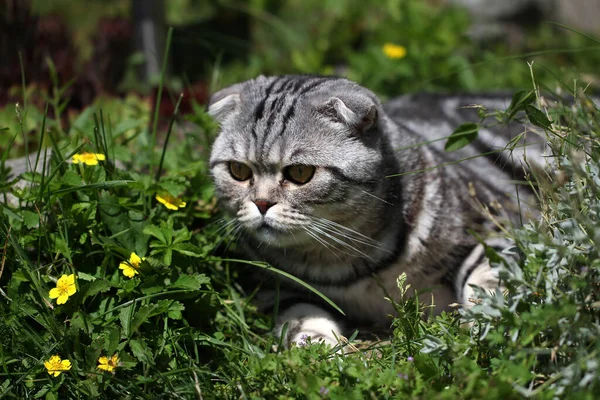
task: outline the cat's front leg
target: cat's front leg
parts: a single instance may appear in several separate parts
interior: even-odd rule
[[[315,305],[307,303],[299,303],[293,305],[285,310],[278,316],[276,325],[274,332],[277,337],[281,337],[282,333],[286,336],[282,338],[282,342],[286,348],[290,348],[293,342],[300,346],[306,345],[308,339],[312,343],[323,342],[333,347],[338,345],[341,334],[341,325],[330,313]],[[284,327],[287,323],[287,330],[283,333]]]

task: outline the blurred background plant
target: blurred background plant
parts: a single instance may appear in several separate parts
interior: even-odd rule
[[[534,8],[536,4],[559,3],[563,0],[519,0],[510,8],[504,7],[495,15],[491,6],[484,22],[489,26],[507,20],[511,23],[484,34],[473,32],[474,22],[481,22],[481,11],[473,7],[470,11],[457,5],[461,0],[385,0],[369,6],[358,0],[253,0],[247,1],[225,0],[129,0],[0,0],[0,125],[15,127],[14,104],[22,99],[24,89],[29,103],[39,112],[49,100],[55,104],[49,111],[49,124],[67,125],[70,117],[100,98],[110,98],[120,104],[124,97],[135,95],[154,106],[157,94],[156,86],[164,53],[166,26],[174,26],[167,71],[166,90],[161,96],[161,116],[165,122],[172,112],[177,94],[184,93],[181,109],[183,113],[191,111],[191,103],[205,104],[211,92],[226,85],[264,74],[298,73],[344,75],[368,87],[384,98],[417,91],[460,91],[520,89],[529,85],[530,73],[524,61],[536,61],[538,80],[541,84],[558,76],[564,83],[579,77],[596,89],[600,85],[597,70],[600,60],[599,44],[590,37],[544,20],[561,15],[548,14],[547,7]],[[32,109],[26,116],[24,127],[30,134],[32,124],[40,122],[41,113]],[[383,50],[386,43],[403,48],[402,57],[391,57]],[[23,138],[17,138],[12,152],[23,153]],[[7,135],[0,139],[0,149],[6,148]],[[121,105],[126,109],[131,101]]]
[[[176,0],[165,2],[158,0],[91,0],[84,2],[73,0],[1,0],[2,24],[0,30],[1,56],[4,61],[0,67],[0,105],[19,97],[22,69],[26,83],[47,91],[54,85],[72,84],[63,96],[69,99],[67,108],[80,109],[102,93],[121,94],[129,90],[148,95],[159,76],[139,76],[140,64],[162,61],[166,25],[175,27],[171,48],[169,87],[177,91],[194,88],[196,97],[202,102],[206,101],[208,90],[263,74],[301,73],[340,74],[356,80],[382,95],[391,96],[414,91],[434,90],[518,89],[529,84],[529,73],[522,60],[534,60],[550,70],[540,72],[539,80],[557,73],[565,80],[583,75],[597,88],[598,82],[596,67],[600,61],[598,44],[583,35],[544,21],[555,16],[541,14],[542,10],[516,8],[507,16],[515,22],[504,30],[485,35],[472,34],[472,28],[478,17],[455,5],[459,0],[387,0],[368,6],[357,0],[291,0],[285,1],[263,0]],[[406,48],[405,57],[388,58],[382,49],[387,42]],[[146,52],[142,42],[153,42],[152,52]],[[154,37],[147,30],[148,20],[155,26]],[[537,0],[548,3],[561,0]],[[507,18],[506,11],[497,18]],[[146,28],[146,37],[140,34]]]

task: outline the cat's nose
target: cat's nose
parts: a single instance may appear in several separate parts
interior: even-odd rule
[[[270,202],[266,200],[260,199],[258,199],[254,201],[254,202],[258,208],[261,214],[265,214],[269,208],[276,204],[277,203]]]

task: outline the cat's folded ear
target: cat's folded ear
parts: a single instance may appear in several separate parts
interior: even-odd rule
[[[316,108],[318,112],[331,121],[336,123],[340,123],[360,134],[367,132],[377,125],[378,114],[377,107],[374,101],[367,97],[360,96],[356,98],[348,99],[345,101],[338,97],[331,97],[323,103],[319,104]]]
[[[208,113],[220,123],[224,121],[226,117],[232,114],[238,110],[241,102],[240,95],[241,90],[240,85],[234,85],[220,90],[211,97],[208,108]]]

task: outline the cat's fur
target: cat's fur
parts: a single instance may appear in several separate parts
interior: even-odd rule
[[[533,202],[527,190],[521,190],[519,208],[514,180],[522,178],[525,166],[517,160],[523,153],[522,146],[515,152],[498,152],[522,128],[505,128],[497,132],[481,129],[478,141],[456,152],[443,152],[445,140],[422,144],[448,136],[462,121],[478,121],[476,111],[460,107],[477,103],[493,108],[505,108],[510,100],[506,96],[472,97],[423,95],[401,97],[383,106],[373,92],[342,78],[300,76],[262,77],[232,86],[214,94],[208,110],[220,123],[220,132],[213,146],[210,165],[221,207],[232,220],[230,226],[238,235],[238,245],[247,259],[264,261],[301,279],[332,299],[346,314],[345,319],[323,306],[317,296],[290,280],[281,278],[281,304],[276,333],[288,322],[285,344],[302,341],[307,337],[333,344],[345,328],[358,324],[389,326],[393,308],[385,296],[398,297],[397,277],[405,271],[412,289],[433,291],[437,312],[456,302],[467,305],[474,294],[472,284],[491,290],[498,286],[498,279],[490,267],[477,236],[491,246],[502,248],[508,243],[494,234],[498,228],[481,209],[497,201],[496,207],[489,208],[498,218],[518,222],[520,211]],[[316,166],[315,174],[309,182],[301,185],[286,180],[282,171],[289,165]],[[244,182],[233,179],[228,166],[232,160],[251,167],[252,177]],[[273,306],[274,294],[266,288],[258,297],[264,305]],[[529,162],[541,162],[539,152],[527,151]],[[263,215],[259,209],[261,200],[271,205]],[[264,275],[265,286],[275,281],[274,275]]]

